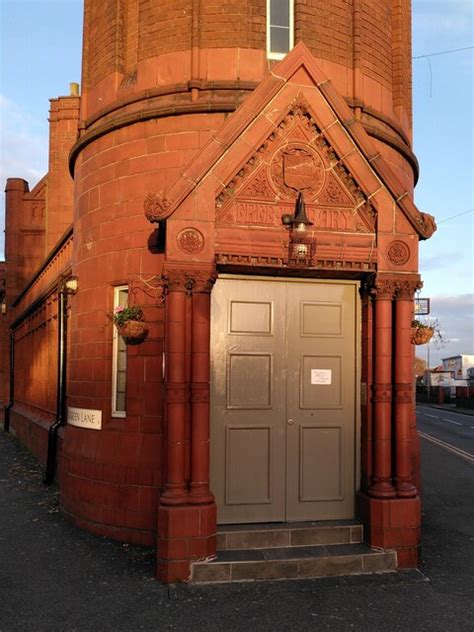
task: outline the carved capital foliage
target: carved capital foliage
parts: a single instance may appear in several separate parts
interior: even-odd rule
[[[150,223],[155,223],[166,218],[170,207],[170,203],[168,200],[157,193],[148,193],[144,202],[144,213]]]
[[[196,272],[193,276],[194,282],[193,293],[210,293],[215,283],[218,275],[214,272],[206,271]]]
[[[419,278],[417,279],[403,280],[399,280],[395,282],[395,300],[404,300],[411,301],[414,299],[414,295],[417,290],[422,288],[423,284]]]
[[[375,278],[371,289],[371,293],[376,300],[391,300],[394,296],[396,289],[396,282],[392,279],[385,279]]]
[[[217,276],[216,272],[211,269],[175,268],[167,268],[162,275],[162,281],[165,294],[172,292],[183,292],[190,296],[194,293],[210,293],[216,280]]]
[[[418,275],[402,276],[379,276],[373,275],[366,280],[361,284],[360,293],[363,298],[368,294],[372,295],[377,300],[404,300],[413,301],[416,290],[421,289],[423,285],[422,281]]]

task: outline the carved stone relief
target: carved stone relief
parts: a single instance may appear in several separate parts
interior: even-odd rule
[[[177,238],[177,242],[180,249],[185,252],[189,254],[197,254],[203,249],[204,245],[204,238],[201,232],[196,229],[192,228],[186,228],[179,232]]]
[[[165,218],[167,215],[170,204],[167,200],[157,193],[148,193],[145,199],[144,204],[144,209],[145,215],[150,222],[157,222]]]
[[[269,171],[274,190],[282,197],[294,201],[297,191],[303,191],[308,202],[322,190],[326,179],[325,166],[320,154],[309,147],[303,147],[296,144],[285,146],[274,154]]]
[[[260,226],[280,228],[282,214],[293,214],[298,191],[304,192],[307,213],[315,228],[332,231],[375,233],[375,211],[347,170],[340,162],[309,114],[302,101],[295,104],[278,126],[222,191],[216,201],[216,220],[218,224]]]
[[[389,245],[387,251],[387,256],[391,264],[398,266],[401,266],[407,263],[410,257],[410,250],[407,244],[400,240],[393,240]]]

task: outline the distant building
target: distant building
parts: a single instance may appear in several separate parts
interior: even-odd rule
[[[474,355],[462,354],[442,359],[442,365],[444,370],[450,372],[453,380],[466,380],[468,376],[468,369],[474,367]]]

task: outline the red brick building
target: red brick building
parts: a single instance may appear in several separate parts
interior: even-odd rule
[[[11,178],[6,185],[6,314],[2,316],[2,369],[5,373],[5,425],[46,464],[48,481],[57,469],[63,513],[80,527],[127,542],[157,545],[157,576],[165,581],[189,578],[191,562],[212,557],[216,550],[216,525],[361,520],[369,545],[396,551],[400,568],[417,565],[420,527],[420,509],[410,333],[414,290],[419,287],[418,242],[434,232],[435,222],[412,203],[419,168],[411,147],[411,9],[409,0],[289,0],[285,2],[210,0],[95,2],[85,0],[82,93],[51,100],[49,172],[30,193],[25,181]],[[147,334],[133,345],[117,332],[109,317],[115,308],[126,304],[143,308]]]

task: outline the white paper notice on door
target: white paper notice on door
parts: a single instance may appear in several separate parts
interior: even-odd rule
[[[332,369],[311,369],[311,385],[331,385],[332,381]]]

